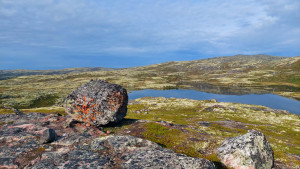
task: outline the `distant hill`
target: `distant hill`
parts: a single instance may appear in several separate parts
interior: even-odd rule
[[[299,57],[282,57],[266,55],[236,55],[234,56],[217,57],[213,58],[205,59],[190,61],[174,61],[142,67],[150,70],[151,69],[158,69],[162,71],[169,71],[198,72],[209,72],[227,70],[238,69],[242,70],[266,68],[270,68],[278,66],[286,66],[290,67],[289,63],[295,60],[299,60]]]
[[[244,94],[252,94],[273,93],[300,100],[300,56],[294,57],[281,57],[265,55],[237,55],[233,56],[220,57],[190,61],[175,61],[152,65],[122,69],[96,68],[75,68],[56,70],[0,70],[0,107],[9,106],[23,108],[30,108],[39,105],[44,105],[55,104],[60,105],[66,96],[80,86],[92,79],[102,79],[112,83],[120,84],[129,91],[147,89],[192,89],[200,91],[223,94],[233,94],[237,95]]]
[[[117,70],[112,68],[93,67],[87,67],[85,68],[71,68],[52,70],[32,70],[22,69],[4,70],[0,70],[0,80],[3,80],[12,78],[20,76],[39,75],[48,75],[63,74],[74,73],[78,73],[94,71],[106,71]]]
[[[283,57],[267,55],[237,55],[233,56],[216,57],[212,58],[190,61],[173,61],[156,64],[147,66],[143,66],[131,68],[127,68],[127,70],[150,70],[158,72],[162,71],[163,73],[170,72],[202,72],[206,73],[235,70],[237,72],[252,70],[257,69],[272,69],[277,68],[284,69],[288,68],[300,70],[300,56],[296,57]],[[38,75],[53,75],[57,74],[80,73],[94,71],[108,71],[119,70],[114,68],[92,67],[87,67],[83,68],[70,68],[54,70],[29,70],[25,69],[5,70],[0,70],[0,80],[9,79],[15,77],[21,76]]]

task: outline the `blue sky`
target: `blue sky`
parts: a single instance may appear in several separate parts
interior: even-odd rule
[[[0,69],[55,69],[73,67],[128,67],[151,64],[175,60],[192,60],[220,56],[226,56],[240,54],[267,54],[281,56],[300,56],[300,0],[184,0],[85,0],[0,0]]]

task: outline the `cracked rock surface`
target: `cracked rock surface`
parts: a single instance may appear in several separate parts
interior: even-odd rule
[[[53,114],[30,113],[22,115],[6,114],[0,115],[0,168],[36,168],[34,169],[47,168],[51,169],[60,168],[200,168],[215,169],[213,162],[205,159],[188,157],[184,155],[175,153],[171,150],[165,149],[153,142],[132,136],[120,135],[108,135],[98,128],[94,126],[87,126],[83,123],[75,122],[70,122],[70,117]],[[49,135],[49,129],[55,131],[55,140],[46,143],[40,141],[47,130]]]

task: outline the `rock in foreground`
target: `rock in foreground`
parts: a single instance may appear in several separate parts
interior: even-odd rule
[[[67,124],[68,118],[54,114],[49,115],[37,113],[29,113],[21,116],[12,114],[8,115],[0,115],[0,168],[35,168],[33,169],[44,168],[54,169],[61,168],[151,168],[193,168],[214,169],[215,167],[211,161],[203,159],[188,157],[184,155],[175,153],[170,150],[164,149],[156,143],[143,139],[131,136],[123,136],[111,135],[103,137],[104,133],[94,126],[88,127],[79,123],[75,123],[70,126]],[[38,141],[44,135],[44,131],[51,128],[56,131],[56,139],[52,142],[45,144]],[[4,122],[7,120],[11,121],[8,123]]]
[[[116,84],[112,84],[102,80],[92,80],[80,87],[69,95],[66,100],[66,104],[65,108],[66,112],[72,115],[73,119],[83,122],[87,123],[89,125],[97,125],[95,126],[105,125],[109,123],[115,123],[120,121],[126,116],[127,110],[128,97],[126,89]]]
[[[40,143],[49,143],[54,141],[56,137],[55,130],[51,129],[47,129],[45,130],[44,130],[40,138]]]
[[[188,169],[192,168],[211,169],[215,168],[214,164],[210,161],[205,159],[188,157],[182,154],[178,154],[173,152],[172,150],[164,149],[156,143],[143,139],[131,136],[106,136],[98,139],[94,139],[91,145],[93,150],[97,150],[108,151],[110,148],[114,154],[118,155],[121,151],[122,153],[121,157],[122,161],[120,165],[121,168],[136,168],[140,169],[145,168],[153,168],[157,169],[166,168],[182,169],[184,168]]]
[[[232,138],[225,140],[222,144],[217,150],[218,156],[222,163],[229,167],[233,168],[246,169],[270,169],[273,167],[274,161],[273,151],[269,143],[266,139],[264,135],[260,132],[253,130],[249,130],[247,134]]]

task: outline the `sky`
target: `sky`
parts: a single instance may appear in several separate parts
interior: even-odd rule
[[[77,67],[107,67],[118,68],[140,66],[170,61],[194,60],[222,56],[229,56],[239,54],[263,54],[288,57],[300,55],[300,0],[183,0],[69,0],[0,0],[0,69],[55,69]]]

